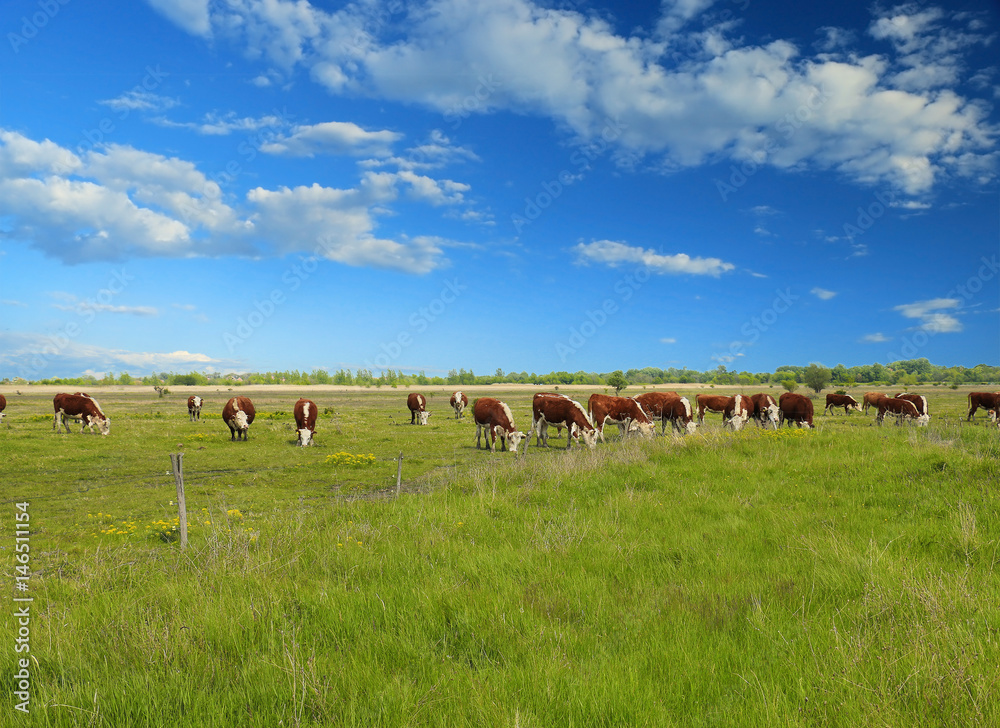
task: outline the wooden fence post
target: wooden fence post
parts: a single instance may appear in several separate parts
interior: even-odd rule
[[[397,498],[400,494],[401,488],[401,472],[403,456],[402,450],[399,454],[398,459],[396,481],[396,494]]]
[[[185,548],[188,542],[187,521],[185,496],[182,469],[182,463],[183,453],[170,454],[170,458],[176,486],[179,517],[180,543],[181,548]]]

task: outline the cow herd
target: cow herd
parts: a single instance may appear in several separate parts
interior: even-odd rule
[[[655,435],[655,421],[659,421],[663,435],[669,421],[674,432],[692,435],[708,413],[722,414],[723,427],[737,432],[752,420],[760,427],[778,428],[784,424],[813,428],[813,404],[809,397],[791,392],[783,393],[776,402],[770,394],[697,395],[694,408],[688,399],[673,392],[647,392],[632,398],[594,393],[588,400],[587,407],[563,394],[546,392],[533,395],[531,431],[540,446],[547,446],[549,425],[568,432],[566,449],[576,442],[594,448],[598,440],[604,441],[604,427],[616,424],[622,437],[633,433],[647,438]],[[876,411],[876,422],[881,425],[888,416],[898,424],[911,423],[926,427],[930,418],[926,396],[903,392],[890,397],[880,392],[866,392],[861,403],[847,394],[827,394],[824,415],[843,407],[844,413]],[[502,449],[515,452],[527,434],[517,431],[509,405],[493,397],[480,397],[472,403],[478,450],[483,434],[491,451],[495,451],[498,438]],[[56,394],[53,400],[53,429],[70,431],[69,421],[81,422],[81,433],[96,428],[103,435],[110,434],[110,420],[93,397],[83,392]],[[228,399],[222,414],[233,441],[245,440],[256,413],[252,401],[243,395]],[[315,402],[301,397],[293,407],[298,445],[305,447],[313,443],[318,412]],[[987,411],[989,419],[1000,427],[1000,392],[973,392],[968,395],[969,411],[966,419],[971,422],[979,408]],[[407,398],[412,424],[426,425],[430,414],[424,394],[410,393]],[[456,419],[463,418],[469,401],[465,393],[456,390],[449,399]],[[187,401],[190,421],[200,420],[203,398],[194,394]],[[0,422],[8,400],[0,393]]]

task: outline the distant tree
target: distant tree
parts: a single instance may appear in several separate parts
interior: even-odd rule
[[[793,392],[797,389],[798,383],[793,378],[788,378],[781,382],[782,386],[789,392]]]
[[[815,363],[811,363],[806,369],[803,376],[804,383],[811,388],[818,394],[830,381],[831,377],[831,371],[827,368]]]
[[[617,370],[608,375],[605,381],[608,386],[614,387],[616,395],[617,395],[629,385],[622,371],[621,370]]]

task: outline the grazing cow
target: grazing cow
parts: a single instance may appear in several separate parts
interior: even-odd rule
[[[813,428],[813,416],[814,410],[813,403],[807,396],[790,392],[786,392],[779,396],[779,426],[787,420],[789,426],[794,422],[800,427]]]
[[[250,399],[242,396],[237,396],[230,399],[225,406],[223,412],[223,419],[231,431],[231,440],[247,440],[248,430],[255,417],[255,409]]]
[[[705,413],[723,413],[727,404],[729,403],[731,398],[725,395],[697,395],[696,400],[698,411],[698,423],[703,425]]]
[[[929,410],[927,400],[925,396],[911,393],[897,393],[894,398],[908,400],[913,403],[918,413],[917,425],[921,426],[926,426],[929,422]]]
[[[96,400],[87,394],[78,392],[73,394],[62,393],[54,395],[53,402],[54,412],[53,429],[58,430],[61,423],[65,427],[67,434],[71,431],[67,420],[81,421],[81,433],[89,427],[91,433],[93,433],[93,428],[96,424],[101,435],[108,435],[110,431],[110,421],[101,409]]]
[[[754,408],[753,403],[750,397],[742,394],[737,394],[729,398],[723,413],[723,421],[724,427],[728,427],[736,431],[741,430],[749,420]]]
[[[755,421],[759,427],[765,427],[770,423],[775,430],[779,427],[779,408],[777,403],[771,395],[766,393],[760,393],[752,395],[750,399],[753,404],[753,410],[751,416]]]
[[[990,420],[998,419],[996,413],[1000,411],[1000,392],[972,392],[968,394],[969,409],[967,421],[971,421],[979,408],[983,408],[992,414]]]
[[[468,398],[462,391],[456,391],[451,395],[450,404],[455,411],[455,418],[458,419],[464,416],[464,410],[468,404]]]
[[[908,400],[896,398],[884,397],[879,403],[878,408],[877,423],[881,424],[887,414],[895,416],[897,425],[901,424],[905,421],[919,421],[920,416],[914,403]]]
[[[199,396],[193,395],[189,397],[188,402],[189,417],[191,421],[195,421],[196,419],[200,419],[200,414],[204,400]]]
[[[866,392],[863,397],[863,407],[861,408],[866,415],[870,407],[874,407],[876,410],[878,409],[879,401],[886,396],[884,393],[871,391],[872,392]]]
[[[480,450],[480,437],[484,429],[491,452],[495,452],[495,442],[499,434],[503,452],[507,449],[506,444],[508,440],[511,444],[510,451],[516,454],[518,445],[525,436],[525,433],[519,432],[514,424],[512,414],[507,404],[494,398],[482,397],[475,401],[473,410],[476,427],[476,448]]]
[[[861,407],[854,398],[849,395],[844,395],[832,393],[826,395],[826,404],[824,410],[825,415],[828,411],[832,413],[833,408],[844,407],[845,415],[849,415],[850,410],[861,411]]]
[[[567,427],[567,442],[566,449],[569,449],[574,439],[581,440],[592,450],[596,445],[597,432],[582,405],[566,396],[558,393],[536,393],[533,398],[532,407],[532,428],[536,435],[538,443],[547,447],[547,429],[549,425]]]
[[[411,424],[427,425],[427,420],[431,413],[426,411],[426,397],[419,393],[409,393],[407,400],[407,406],[411,413]],[[419,424],[417,421],[419,417]]]
[[[697,424],[693,422],[692,411],[689,401],[673,392],[648,392],[634,397],[644,412],[648,414],[651,419],[659,418],[661,423],[661,434],[665,433],[667,422],[671,422],[674,431],[690,434],[695,432]]]
[[[596,393],[591,395],[588,402],[588,413],[597,430],[598,435],[601,441],[605,441],[603,430],[606,423],[617,424],[623,438],[628,432],[638,431],[642,436],[653,437],[655,429],[653,423],[636,400],[632,398],[606,395]]]
[[[0,394],[0,422],[2,422],[4,415],[3,411],[7,405],[7,401],[4,395]]]
[[[315,403],[309,399],[301,398],[294,404],[293,415],[295,420],[297,432],[297,445],[305,447],[312,444],[315,431],[315,425],[318,411]]]

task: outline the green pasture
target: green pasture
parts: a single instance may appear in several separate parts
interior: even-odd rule
[[[30,713],[17,712],[12,687],[0,709],[0,726],[906,726],[1000,725],[1000,586],[998,582],[1000,432],[982,416],[965,424],[967,388],[925,387],[933,417],[929,428],[875,426],[872,415],[822,415],[823,397],[816,397],[816,430],[723,432],[719,415],[710,415],[697,435],[621,442],[615,432],[594,451],[562,449],[565,435],[520,457],[476,450],[472,419],[454,420],[445,390],[428,391],[429,426],[410,426],[405,388],[337,391],[328,388],[200,389],[207,402],[200,422],[188,422],[185,387],[161,399],[148,386],[91,390],[113,422],[110,436],[52,432],[51,393],[28,388],[12,393],[0,431],[0,475],[4,499],[0,547],[7,557],[8,594],[30,597]],[[236,392],[251,396],[258,411],[247,442],[230,442],[221,407]],[[30,504],[29,591],[16,593],[15,504]],[[321,411],[314,448],[296,448],[291,410],[298,396],[309,396]],[[168,455],[183,452],[190,544],[182,551],[175,532],[176,492]],[[490,386],[463,391],[505,399],[525,430],[535,389]],[[15,686],[17,621],[8,600],[0,670]],[[561,389],[584,403],[592,390]],[[402,488],[396,493],[397,456],[402,452]],[[723,388],[678,390],[688,396]]]

